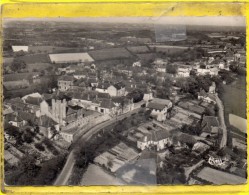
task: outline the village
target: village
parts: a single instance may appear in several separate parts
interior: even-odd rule
[[[246,131],[233,127],[236,131],[231,138],[230,128],[224,116],[224,107],[221,96],[223,86],[229,85],[244,74],[246,69],[245,45],[242,41],[246,34],[239,32],[232,32],[217,33],[203,32],[201,40],[190,34],[186,39],[176,42],[177,44],[157,42],[150,37],[130,35],[119,37],[115,36],[116,41],[80,36],[72,40],[69,48],[59,39],[51,45],[47,42],[39,41],[34,44],[14,44],[7,39],[3,71],[3,82],[4,100],[3,104],[4,130],[4,158],[6,183],[23,185],[27,184],[42,185],[46,184],[67,185],[119,185],[194,184],[236,184],[245,183],[247,166],[246,153]],[[67,163],[71,154],[75,156],[75,163]],[[28,36],[33,32],[26,29],[20,36]],[[66,172],[65,166],[71,166],[71,173]],[[103,173],[99,179],[95,171]],[[26,164],[32,165],[32,169],[27,169]],[[71,49],[78,43],[77,49]],[[46,33],[53,33],[48,29]],[[49,170],[51,174],[45,175]],[[86,148],[92,152],[86,152]]]

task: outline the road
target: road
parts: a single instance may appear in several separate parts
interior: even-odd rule
[[[118,121],[130,116],[134,113],[137,113],[140,109],[141,108],[137,108],[132,111],[127,113],[111,119],[95,126],[91,128],[83,135],[78,139],[74,145],[75,146],[77,146],[77,143],[81,142],[80,143],[88,141],[91,137],[93,135],[104,128]],[[66,162],[61,172],[54,183],[54,185],[67,185],[67,182],[70,176],[73,169],[73,167],[75,163],[74,155],[75,149],[75,148],[76,147],[72,148],[70,153],[69,154]]]
[[[186,168],[185,169],[185,173],[186,179],[188,179],[190,174],[197,168],[201,166],[205,160],[202,160],[200,161],[194,165],[190,167]]]
[[[220,144],[220,148],[224,148],[227,144],[227,130],[225,122],[224,113],[224,109],[222,101],[220,99],[217,94],[215,94],[216,102],[219,109],[218,113],[220,121],[220,127],[222,130],[222,138]]]

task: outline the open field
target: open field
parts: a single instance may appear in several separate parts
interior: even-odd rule
[[[69,50],[69,51],[75,48],[60,47],[52,46],[29,46],[29,52],[38,53],[52,53],[65,52]]]
[[[49,63],[30,63],[29,65],[28,63],[26,69],[30,70],[28,71],[30,72],[34,72],[32,71],[36,70],[38,71],[48,69],[46,68],[51,67],[53,66]]]
[[[98,61],[98,60],[102,61],[100,60],[118,59],[129,58],[133,56],[124,48],[111,48],[109,49],[104,49],[100,50],[90,51],[89,54],[93,59]]]
[[[7,81],[5,82],[10,81],[16,81],[26,79],[28,79],[34,75],[38,74],[36,73],[15,73],[11,74],[7,74],[3,75],[3,80],[4,82]]]
[[[102,168],[93,164],[90,164],[88,168],[86,172],[85,172],[81,181],[80,185],[124,185],[125,183],[119,179],[103,170]]]
[[[163,45],[151,45],[149,46],[151,50],[155,49],[157,53],[158,52],[167,52],[168,54],[172,54],[181,52],[186,50],[190,47],[177,46]]]
[[[197,178],[198,177],[207,181],[211,182],[215,184],[221,185],[222,184],[244,184],[246,181],[246,179],[232,174],[221,171],[214,169],[213,169],[209,167],[205,167],[197,174]]]
[[[26,64],[39,63],[48,63],[50,62],[49,58],[47,54],[35,54],[31,55],[27,55],[18,57],[16,58],[18,59],[25,62]]]
[[[136,54],[142,53],[146,53],[150,51],[148,47],[146,46],[130,46],[132,47],[127,47],[127,51],[128,50],[133,53]]]
[[[138,56],[140,60],[147,61],[153,60],[157,54],[155,53],[144,53],[142,54],[137,54],[137,56]]]

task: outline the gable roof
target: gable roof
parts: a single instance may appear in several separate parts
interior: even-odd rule
[[[111,108],[115,107],[114,103],[109,99],[103,99],[100,104],[100,107],[105,108],[111,109]]]
[[[65,75],[60,77],[59,76],[58,81],[73,81],[76,79],[72,76]]]
[[[171,101],[166,99],[154,98],[147,106],[147,108],[153,109],[162,110],[171,103]]]
[[[124,83],[122,82],[117,82],[119,83],[115,83],[113,86],[118,90],[119,90],[125,87]]]
[[[30,96],[25,99],[25,103],[34,105],[39,106],[40,106],[41,101],[42,103],[42,98],[38,97],[34,97]]]
[[[147,134],[139,140],[142,142],[154,141],[156,142],[167,138],[171,135],[170,134],[168,131],[162,130],[158,130],[160,131],[154,131],[150,134]]]
[[[46,127],[50,127],[57,124],[57,123],[50,118],[45,115],[41,116],[38,118],[38,126]]]
[[[51,62],[59,63],[76,62],[92,62],[94,61],[92,57],[87,53],[61,53],[59,54],[49,54],[49,59],[50,57]]]
[[[219,126],[219,122],[217,118],[218,117],[208,116],[204,116],[202,121],[201,126],[202,127],[204,132],[210,132],[212,131],[212,127],[217,127]]]

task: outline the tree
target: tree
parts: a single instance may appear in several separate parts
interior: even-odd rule
[[[109,159],[107,163],[107,166],[110,168],[114,167],[113,166],[113,162]]]
[[[35,146],[39,151],[45,151],[45,150],[44,146],[40,143],[36,143]]]
[[[27,66],[25,62],[19,59],[15,58],[10,67],[11,70],[15,72],[17,72],[21,70],[26,68],[26,66]]]
[[[174,74],[178,73],[177,72],[177,70],[176,66],[172,65],[167,65],[166,68],[167,73]]]

